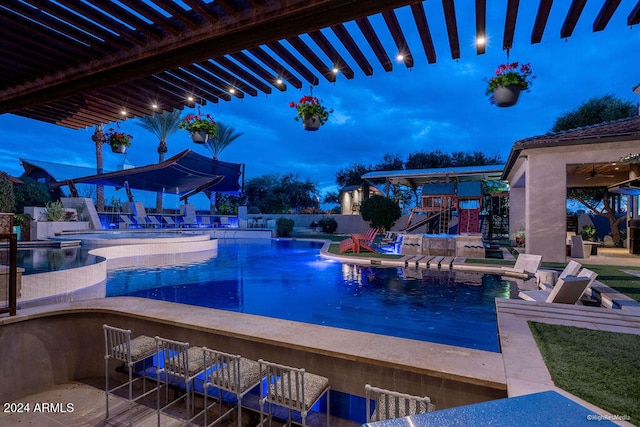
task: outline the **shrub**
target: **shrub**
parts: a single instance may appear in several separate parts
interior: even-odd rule
[[[318,225],[323,228],[322,229],[323,232],[331,234],[335,232],[337,228],[338,224],[336,220],[332,218],[322,218],[318,223]]]
[[[378,195],[375,195],[363,201],[360,208],[360,212],[363,219],[370,222],[370,227],[377,228],[382,232],[391,229],[397,219],[398,220],[401,216],[401,210],[397,203],[389,198]]]
[[[56,201],[54,202],[48,202],[46,205],[45,218],[46,216],[47,221],[61,221],[64,217],[65,213],[65,209],[61,201]]]
[[[292,233],[294,226],[294,221],[291,219],[281,217],[276,220],[277,232],[278,237],[290,237]]]

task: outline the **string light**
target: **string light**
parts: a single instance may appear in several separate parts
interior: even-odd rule
[[[231,87],[229,90],[230,95],[231,94],[234,94],[235,92],[235,88]]]

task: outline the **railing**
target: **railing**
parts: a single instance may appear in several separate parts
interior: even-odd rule
[[[17,234],[0,234],[0,303],[6,301],[6,306],[0,307],[0,314],[9,313],[10,316],[15,316],[17,309]]]

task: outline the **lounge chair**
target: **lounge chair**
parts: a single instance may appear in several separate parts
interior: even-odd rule
[[[515,266],[511,267],[502,267],[503,270],[511,272],[521,273],[525,273],[533,276],[538,270],[542,261],[542,255],[524,254],[520,254],[516,260]]]
[[[138,225],[132,221],[132,219],[128,216],[130,215],[122,214],[119,217],[121,222],[124,223],[125,227],[123,227],[129,229],[134,228],[138,228]]]
[[[359,253],[361,249],[365,249],[374,252],[378,252],[372,246],[374,240],[378,232],[377,228],[369,228],[365,233],[361,234],[354,234],[349,238],[345,239],[339,243],[339,253],[344,253],[348,251],[355,253]]]
[[[555,282],[559,279],[563,279],[569,276],[576,276],[582,266],[581,264],[574,260],[571,260],[560,273],[555,281]],[[555,284],[549,283],[545,283],[545,278],[544,276],[549,277],[549,273],[556,273],[551,270],[539,270],[536,275],[538,278],[538,288],[543,290],[548,289],[550,290]]]
[[[563,279],[559,279],[557,283],[552,290],[521,291],[518,296],[525,300],[529,301],[553,303],[571,304],[575,304],[579,301],[585,290],[591,281],[590,277],[569,276]]]

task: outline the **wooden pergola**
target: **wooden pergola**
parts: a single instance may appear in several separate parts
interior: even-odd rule
[[[442,16],[427,16],[423,2],[412,0],[185,0],[178,2],[171,0],[23,0],[10,0],[0,6],[0,113],[10,113],[74,129],[201,104],[286,90],[287,84],[300,89],[304,84],[317,85],[321,79],[333,82],[338,72],[351,80],[357,73],[372,76],[376,62],[387,72],[392,70],[397,54],[401,53],[403,66],[412,67],[415,59],[436,63],[436,53],[428,22],[444,18],[452,59],[460,58],[459,32],[454,0],[442,0]],[[593,31],[603,31],[616,10],[626,14],[628,26],[640,23],[640,0],[605,0],[593,24]],[[508,49],[512,47],[518,14],[519,0],[507,0],[502,47]],[[540,0],[531,35],[531,43],[540,43],[554,1]],[[572,0],[559,33],[560,38],[570,38],[587,0]],[[486,0],[475,0],[475,40],[486,39]],[[409,46],[405,37],[406,25],[414,25],[422,46]],[[397,50],[390,53],[381,42],[382,32],[389,32]],[[400,8],[409,8],[414,21],[401,24],[397,15]],[[361,33],[369,46],[363,50],[354,37],[356,31]],[[373,27],[371,18],[381,14],[385,25]],[[476,43],[476,54],[485,53],[485,43]],[[472,2],[459,2],[458,7],[468,7]]]

